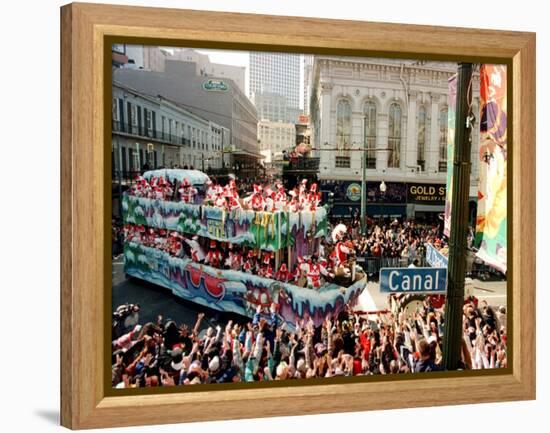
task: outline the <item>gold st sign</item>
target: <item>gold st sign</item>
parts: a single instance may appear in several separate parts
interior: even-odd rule
[[[445,200],[446,189],[445,185],[433,184],[424,184],[417,183],[413,184],[408,184],[407,195],[407,203],[417,203],[444,204]]]

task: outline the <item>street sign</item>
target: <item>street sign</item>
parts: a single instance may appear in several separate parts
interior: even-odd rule
[[[446,293],[447,268],[382,268],[380,271],[380,291],[384,293],[421,293],[425,294],[438,293]]]
[[[433,267],[440,268],[448,268],[448,258],[445,256],[432,245],[427,243],[426,256],[426,260],[429,265]]]

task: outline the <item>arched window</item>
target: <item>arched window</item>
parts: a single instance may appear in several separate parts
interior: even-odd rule
[[[376,114],[376,104],[372,101],[367,101],[364,105],[364,135],[365,145],[368,150],[366,157],[366,168],[376,168],[376,153],[374,149],[376,148]]]
[[[448,130],[448,110],[446,106],[440,110],[439,123],[439,171],[443,172],[447,170],[447,146],[448,138],[447,140]]]
[[[427,114],[425,106],[420,106],[418,112],[418,128],[417,151],[417,165],[420,166],[422,171],[426,170],[425,169],[425,160],[426,138],[426,126]]]
[[[388,161],[388,167],[393,168],[400,168],[401,129],[402,121],[402,110],[398,103],[391,103],[389,110],[388,141],[389,154]]]
[[[351,105],[349,101],[341,98],[337,105],[337,112],[336,145],[338,150],[336,157],[336,167],[345,168],[350,168],[350,159],[349,150],[351,146]]]
[[[341,99],[336,107],[336,146],[338,150],[336,154],[336,167],[343,168],[350,168],[350,159],[349,150],[351,146],[351,105],[347,99]]]

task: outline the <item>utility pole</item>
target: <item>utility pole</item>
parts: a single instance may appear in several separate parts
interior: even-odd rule
[[[467,246],[468,219],[468,205],[471,164],[470,156],[471,152],[470,123],[467,119],[469,114],[469,102],[471,98],[471,89],[472,63],[459,63],[457,82],[455,130],[451,205],[451,221],[449,243],[448,274],[447,291],[445,307],[445,325],[443,355],[443,362],[446,370],[456,370],[460,367],[463,333],[462,328],[464,297],[464,288]]]
[[[367,159],[366,134],[366,122],[367,118],[365,115],[363,118],[363,125],[364,127],[363,131],[364,135],[363,144],[362,163],[362,167],[361,174],[362,174],[361,181],[361,212],[360,216],[361,222],[361,233],[364,235],[366,232],[366,163]]]

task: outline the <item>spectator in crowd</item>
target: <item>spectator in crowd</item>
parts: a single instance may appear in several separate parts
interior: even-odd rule
[[[311,320],[301,320],[292,326],[280,322],[273,305],[267,312],[259,306],[252,321],[240,323],[229,321],[200,330],[204,314],[199,314],[192,330],[171,321],[164,322],[161,316],[156,323],[139,324],[113,341],[112,385],[117,388],[127,388],[281,380],[295,380],[322,377],[412,373],[416,374],[442,370],[442,328],[444,324],[443,310],[432,307],[429,296],[414,313],[390,312],[362,315],[347,308],[336,317],[327,317],[322,325],[315,327]],[[462,369],[503,368],[507,366],[506,325],[487,303],[481,302],[477,308],[473,302],[468,301],[464,304]],[[500,317],[505,313],[499,309]]]

